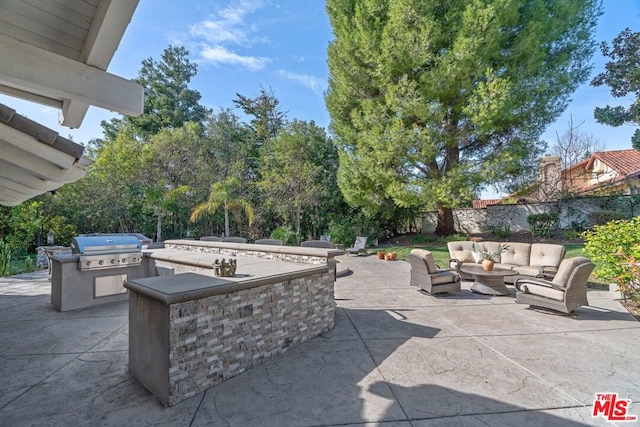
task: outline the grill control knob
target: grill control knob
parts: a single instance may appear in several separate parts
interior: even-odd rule
[[[87,267],[91,266],[91,261],[86,261],[86,263],[85,263]]]
[[[127,262],[126,258],[123,258],[121,262],[124,264]]]
[[[111,259],[111,264],[115,264],[117,261],[115,259]]]
[[[101,259],[98,263],[99,265],[103,265],[104,263],[103,259],[102,261]]]

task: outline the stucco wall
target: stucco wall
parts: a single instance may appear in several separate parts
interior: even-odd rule
[[[454,209],[455,228],[458,233],[469,234],[487,232],[491,226],[500,226],[509,225],[511,232],[530,231],[527,219],[528,215],[560,211],[560,228],[569,227],[573,221],[584,221],[588,224],[588,213],[604,209],[614,210],[630,217],[640,215],[640,198],[636,196],[620,196],[616,197],[589,197],[568,199],[561,201],[559,207],[557,202],[548,203],[502,205],[489,206],[484,209]],[[436,212],[425,212],[422,217],[422,229],[424,233],[431,233],[435,231],[437,220]]]

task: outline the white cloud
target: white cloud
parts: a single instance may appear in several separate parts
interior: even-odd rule
[[[327,82],[323,79],[313,76],[305,74],[300,74],[280,69],[277,74],[282,77],[296,82],[310,89],[315,93],[321,95],[326,87]]]
[[[211,46],[203,49],[201,52],[202,57],[209,62],[242,66],[253,71],[259,70],[265,67],[270,60],[270,58],[249,56],[243,56],[230,51],[221,46]]]
[[[190,27],[190,36],[201,46],[200,55],[206,61],[221,64],[238,65],[253,71],[261,70],[271,59],[267,58],[238,54],[232,46],[249,47],[256,43],[266,41],[263,37],[259,36],[255,27],[249,24],[246,18],[264,5],[264,0],[241,0],[234,2],[229,6],[218,11],[212,18],[196,23]]]

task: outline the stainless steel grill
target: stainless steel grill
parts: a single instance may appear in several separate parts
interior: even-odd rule
[[[90,270],[123,267],[141,264],[142,257],[141,246],[141,241],[134,235],[120,234],[122,235],[111,234],[97,235],[84,235],[78,236],[72,239],[72,250],[74,254],[79,254],[78,268],[83,271]]]

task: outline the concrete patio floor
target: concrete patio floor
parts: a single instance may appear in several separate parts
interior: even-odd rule
[[[50,283],[45,272],[0,278],[0,426],[129,426],[148,425],[193,426],[370,426],[406,427],[475,425],[528,426],[616,425],[602,418],[591,417],[595,393],[614,392],[633,401],[629,413],[640,416],[640,324],[606,291],[589,291],[590,307],[579,308],[574,316],[559,316],[536,312],[514,302],[513,296],[489,297],[471,293],[466,282],[460,295],[433,297],[409,286],[409,264],[381,261],[374,256],[342,257],[339,261],[353,273],[336,281],[336,327],[327,333],[261,365],[168,409],[127,373],[128,311],[127,301],[59,314],[50,306]]]

